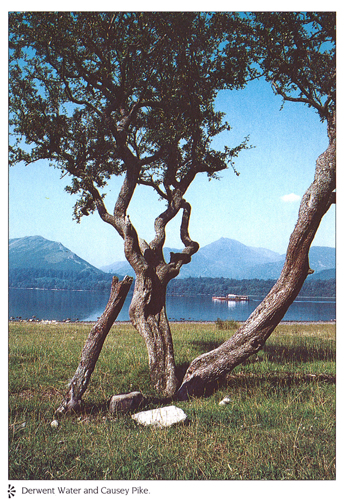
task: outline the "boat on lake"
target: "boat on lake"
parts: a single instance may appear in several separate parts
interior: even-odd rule
[[[244,295],[229,294],[224,297],[216,296],[212,296],[212,300],[225,301],[249,301],[249,297],[245,295]]]

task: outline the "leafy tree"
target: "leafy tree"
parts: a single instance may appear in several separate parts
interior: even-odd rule
[[[246,144],[216,152],[211,145],[212,138],[228,127],[221,114],[214,111],[214,99],[220,88],[241,88],[250,76],[264,75],[282,100],[303,103],[316,110],[321,120],[327,122],[329,147],[317,160],[314,180],[302,199],[297,223],[291,236],[281,276],[263,301],[234,336],[217,349],[201,356],[192,362],[176,395],[179,399],[198,394],[262,347],[299,292],[310,270],[308,256],[310,246],[322,218],[335,199],[335,13],[264,12],[242,14],[162,13],[15,13],[10,15],[11,126],[17,140],[12,150],[12,162],[32,162],[46,157],[73,179],[68,192],[79,194],[74,213],[77,220],[97,209],[102,219],[114,227],[124,240],[125,255],[137,274],[130,314],[132,322],[145,339],[149,354],[151,374],[156,388],[165,394],[173,394],[177,384],[170,331],[165,309],[166,286],[198,249],[198,244],[189,237],[190,206],[183,196],[197,173],[204,172],[211,178],[226,167]],[[155,238],[148,244],[140,239],[127,214],[128,206],[138,183],[153,187],[167,207],[155,220]],[[180,234],[185,247],[182,253],[173,254],[169,263],[165,262],[162,251],[167,223],[181,211],[182,215]],[[112,175],[124,175],[124,181],[112,214],[108,213],[104,201],[103,189]],[[89,379],[91,369],[79,364],[76,380]]]
[[[201,394],[206,388],[263,347],[267,339],[281,320],[289,307],[298,294],[308,274],[314,272],[310,269],[308,255],[310,246],[323,216],[335,201],[336,138],[335,105],[335,12],[310,12],[306,13],[294,12],[265,12],[263,13],[247,13],[245,17],[247,24],[246,34],[248,43],[255,53],[255,62],[261,69],[261,74],[270,82],[276,94],[283,97],[283,101],[303,103],[316,111],[322,121],[326,121],[329,143],[326,151],[317,158],[314,180],[302,198],[296,225],[290,239],[285,262],[280,277],[262,302],[234,335],[217,349],[199,356],[190,364],[176,397],[181,399],[193,395]]]
[[[173,394],[177,387],[172,340],[166,313],[166,287],[170,280],[178,275],[181,266],[189,262],[199,247],[189,236],[190,205],[185,198],[185,193],[197,174],[206,173],[210,179],[229,166],[240,151],[246,147],[246,140],[236,147],[225,147],[222,152],[213,148],[212,140],[221,132],[230,128],[223,120],[223,114],[214,110],[214,99],[221,88],[241,88],[249,75],[249,53],[241,35],[239,19],[234,15],[215,15],[204,13],[162,13],[16,12],[10,14],[10,126],[14,141],[10,154],[12,165],[23,161],[26,165],[45,158],[72,179],[67,191],[78,196],[74,209],[76,220],[97,210],[102,220],[114,227],[124,241],[125,256],[135,271],[136,281],[130,311],[130,320],[145,340],[149,356],[151,377],[157,390],[168,395]],[[127,213],[136,185],[151,186],[166,205],[154,223],[155,237],[148,243],[140,239]],[[180,234],[185,249],[171,256],[169,263],[162,257],[166,225],[180,212],[182,216]],[[112,176],[123,176],[123,184],[116,198],[113,213],[107,211],[103,189]]]

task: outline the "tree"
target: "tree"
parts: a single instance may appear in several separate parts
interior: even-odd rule
[[[122,307],[132,282],[132,278],[126,276],[120,283],[117,277],[113,277],[110,296],[104,312],[92,328],[87,339],[81,354],[81,359],[76,371],[69,385],[69,390],[56,413],[63,413],[67,411],[79,411],[81,404],[82,397],[86,390],[92,374],[106,338]]]
[[[336,139],[335,106],[335,13],[329,12],[298,13],[294,12],[282,13],[248,13],[247,43],[255,48],[256,58],[255,62],[260,65],[263,76],[270,82],[276,94],[282,97],[284,101],[303,103],[317,111],[321,120],[326,121],[329,143],[326,151],[317,158],[314,180],[302,198],[296,225],[291,235],[287,251],[285,263],[279,279],[262,302],[233,336],[216,349],[200,356],[192,361],[176,394],[178,399],[185,399],[192,395],[202,394],[206,389],[250,356],[260,350],[274,330],[299,292],[308,274],[313,272],[309,267],[308,255],[310,246],[323,216],[335,200]]]
[[[189,235],[190,205],[185,198],[186,191],[198,173],[206,173],[210,179],[229,166],[246,143],[220,151],[213,149],[212,140],[221,132],[230,128],[223,120],[223,114],[214,110],[214,99],[221,88],[239,88],[244,85],[250,70],[248,53],[240,32],[240,20],[234,15],[228,16],[203,13],[128,13],[18,12],[10,14],[10,126],[14,141],[10,153],[11,164],[22,162],[28,164],[46,158],[73,182],[66,189],[78,197],[74,210],[76,220],[97,210],[102,220],[115,228],[124,241],[125,256],[135,271],[136,279],[130,314],[132,323],[144,339],[148,350],[151,378],[157,390],[165,395],[172,395],[177,387],[172,339],[166,312],[166,286],[200,247]],[[136,185],[152,186],[166,206],[154,222],[155,236],[149,244],[140,239],[127,213]],[[182,252],[171,255],[170,262],[166,262],[163,255],[166,225],[180,212],[182,216],[180,234],[184,247]],[[124,180],[111,214],[106,208],[103,189],[112,176],[123,176]],[[226,48],[230,46],[230,61],[226,56]]]

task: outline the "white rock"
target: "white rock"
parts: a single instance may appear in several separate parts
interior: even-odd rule
[[[163,428],[164,427],[169,427],[177,423],[184,422],[187,418],[187,416],[183,410],[174,406],[169,406],[162,408],[140,412],[133,415],[132,414],[132,418],[138,423],[145,426],[151,425]]]
[[[231,397],[230,399],[227,395],[226,397],[224,397],[222,401],[219,402],[219,405],[226,405],[232,402]]]
[[[60,425],[59,424],[58,420],[53,420],[51,423],[51,427],[54,428],[56,428]]]

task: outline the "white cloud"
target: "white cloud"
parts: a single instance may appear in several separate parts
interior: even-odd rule
[[[281,200],[284,202],[295,202],[300,201],[301,197],[300,196],[293,193],[292,193],[285,195],[281,197]]]

